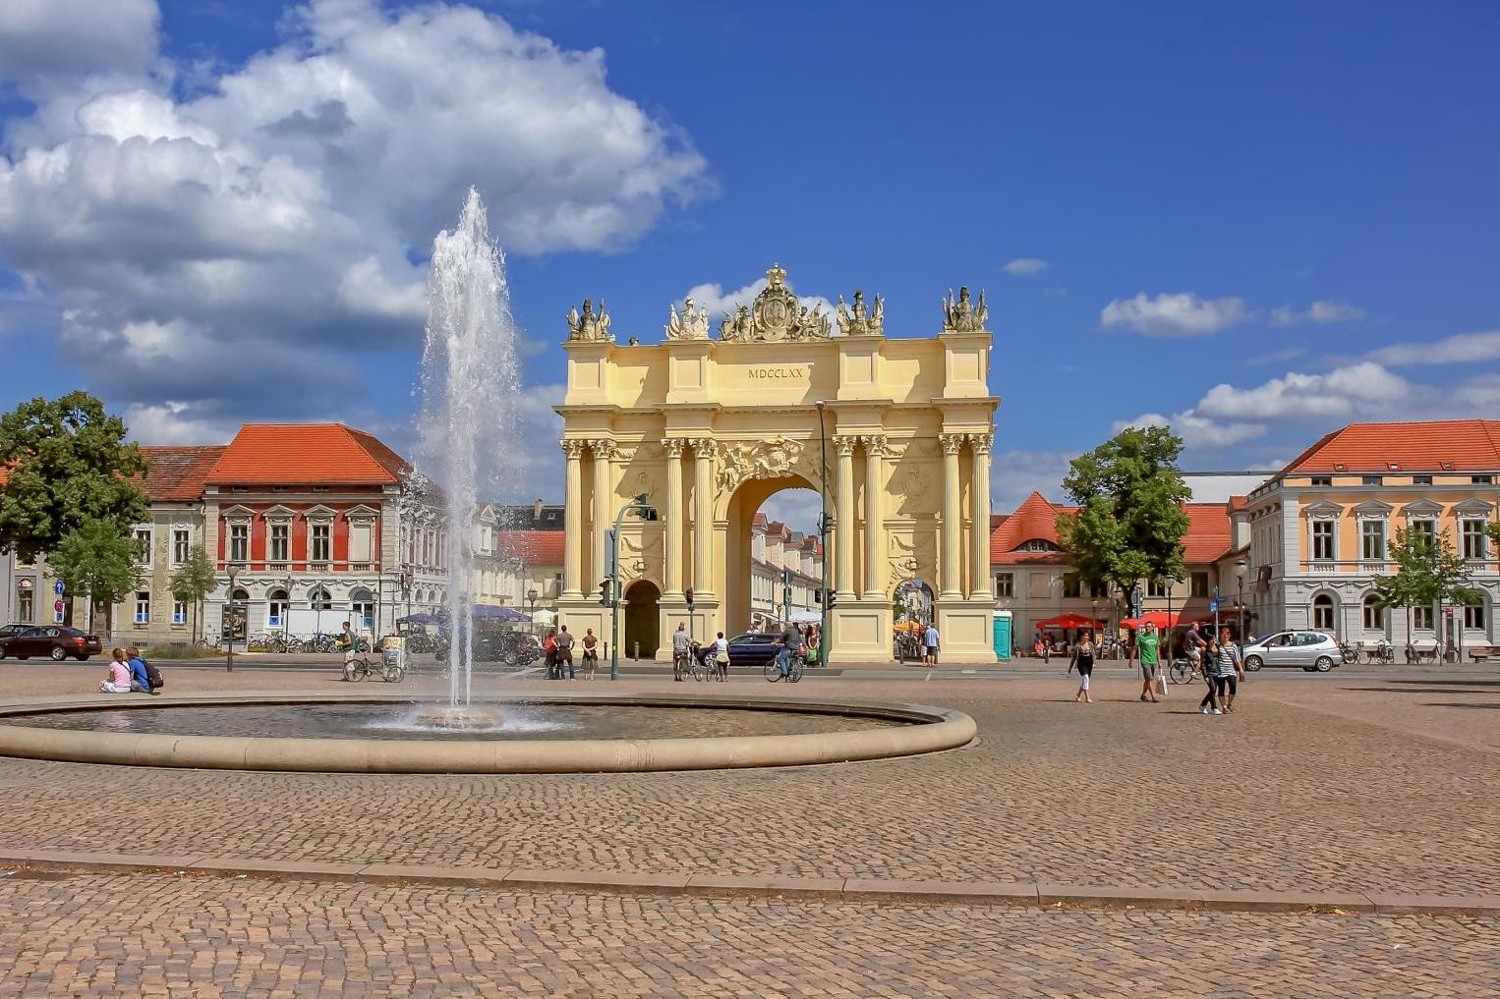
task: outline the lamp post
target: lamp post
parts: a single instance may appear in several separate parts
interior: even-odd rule
[[[402,569],[398,578],[406,608],[407,627],[409,632],[411,626],[409,618],[411,617],[411,599],[413,579],[413,573],[410,563]]]
[[[1242,646],[1246,641],[1244,593],[1244,584],[1247,568],[1247,562],[1245,558],[1236,559],[1234,566],[1238,587],[1238,641]]]
[[[615,682],[619,677],[619,606],[621,594],[618,563],[619,535],[623,520],[627,513],[635,511],[642,520],[653,521],[657,519],[657,512],[650,503],[648,494],[642,493],[623,506],[617,514],[609,540],[609,565],[612,573],[609,580],[611,615],[611,656],[610,679]]]
[[[292,601],[292,590],[294,583],[294,576],[289,571],[284,580],[284,590],[286,597],[282,610],[283,630],[283,644],[287,646],[287,650],[290,651],[289,629],[290,621],[290,613]]]
[[[235,586],[238,574],[238,566],[234,563],[230,563],[227,568],[228,578],[228,589],[225,609],[229,616],[229,625],[226,638],[227,644],[226,671],[233,672],[234,660],[235,601],[234,603]]]
[[[529,605],[531,618],[531,630],[534,635],[536,631],[536,626],[534,618],[535,611],[535,607],[539,594],[535,588],[529,588],[526,594],[526,599]]]
[[[828,539],[830,523],[828,508],[826,439],[824,420],[825,400],[816,400],[815,405],[818,413],[820,442],[820,505],[819,526],[820,544],[822,548],[820,564],[820,612],[818,646],[818,665],[827,666],[832,648],[831,638],[828,626],[830,591],[828,585]]]

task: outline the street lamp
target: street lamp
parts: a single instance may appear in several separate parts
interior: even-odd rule
[[[818,413],[820,442],[820,499],[819,532],[822,549],[820,565],[820,616],[818,642],[818,665],[827,667],[832,648],[831,637],[828,626],[830,595],[828,583],[828,539],[830,524],[828,509],[826,436],[824,420],[825,400],[818,400],[814,402]]]
[[[534,618],[535,611],[535,607],[539,594],[535,588],[529,588],[526,594],[526,598],[530,608],[532,631],[534,635],[536,630],[536,626]]]
[[[228,578],[228,590],[225,608],[229,615],[229,625],[226,638],[227,644],[226,672],[233,672],[234,664],[234,656],[235,604],[234,600],[235,588],[238,572],[238,564],[230,563],[227,568]]]
[[[623,520],[627,513],[635,511],[643,521],[656,521],[658,511],[649,503],[649,494],[643,493],[636,496],[619,510],[615,519],[613,530],[609,537],[609,562],[610,576],[607,582],[612,614],[610,655],[611,659],[610,680],[618,680],[619,616],[618,612],[621,593],[618,563],[619,536]]]
[[[1238,587],[1238,632],[1238,640],[1243,645],[1246,641],[1244,595],[1244,583],[1247,570],[1247,560],[1239,557],[1234,564]]]
[[[287,651],[290,651],[289,636],[290,614],[292,602],[292,593],[294,582],[294,575],[289,571],[284,581],[285,600],[282,608],[283,630],[283,644],[287,646]]]

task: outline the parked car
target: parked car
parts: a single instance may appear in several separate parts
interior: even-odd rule
[[[0,659],[7,658],[26,659],[45,656],[54,661],[61,661],[70,657],[83,661],[102,652],[102,644],[99,637],[86,634],[79,629],[62,626],[31,626],[8,638],[0,639]]]
[[[732,637],[727,641],[731,667],[742,667],[759,668],[774,660],[781,647],[778,641],[779,634],[747,633]],[[700,661],[706,661],[706,657],[713,651],[713,644],[710,642],[703,645],[697,652]]]
[[[1285,631],[1245,644],[1242,648],[1242,658],[1247,671],[1256,671],[1264,667],[1299,667],[1308,672],[1326,672],[1345,663],[1339,643],[1333,636],[1321,632],[1305,631]]]
[[[29,625],[12,623],[0,627],[0,644],[33,626]]]

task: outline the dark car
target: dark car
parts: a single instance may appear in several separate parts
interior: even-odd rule
[[[33,626],[24,624],[15,624],[14,623],[0,627],[0,644],[24,631]]]
[[[782,646],[779,641],[780,634],[746,633],[729,639],[728,646],[731,666],[757,668],[762,667],[775,659]],[[713,643],[709,642],[697,651],[701,661],[713,652]]]
[[[0,659],[7,658],[26,659],[45,656],[54,661],[61,661],[70,657],[83,661],[102,652],[102,642],[97,636],[89,635],[78,629],[59,625],[27,627],[18,634],[0,640]]]

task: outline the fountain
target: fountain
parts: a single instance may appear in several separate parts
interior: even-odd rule
[[[516,329],[511,315],[502,254],[489,235],[486,210],[476,189],[470,188],[455,230],[440,232],[434,241],[428,285],[428,315],[421,366],[419,430],[421,441],[413,468],[416,476],[441,492],[445,517],[446,600],[450,637],[448,652],[449,697],[447,707],[433,706],[422,720],[442,729],[493,725],[498,717],[488,709],[472,704],[473,564],[472,528],[481,495],[510,497],[514,491],[507,480],[504,449],[514,438],[514,401],[519,385],[516,357]]]

